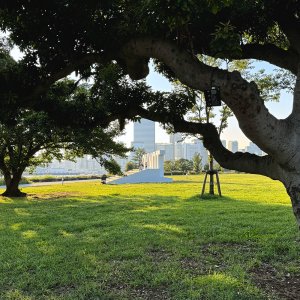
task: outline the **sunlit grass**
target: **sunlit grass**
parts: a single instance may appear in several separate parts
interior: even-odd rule
[[[259,176],[240,174],[221,174],[222,198],[207,196],[200,198],[203,176],[176,176],[172,184],[102,185],[98,182],[67,183],[60,185],[23,188],[29,194],[26,199],[0,198],[0,299],[175,299],[272,299],[281,298],[284,292],[273,290],[266,285],[258,286],[257,269],[264,275],[263,268],[271,268],[275,271],[273,281],[300,274],[299,245],[299,235],[288,196],[280,183]]]

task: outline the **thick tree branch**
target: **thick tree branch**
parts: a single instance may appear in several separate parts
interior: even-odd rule
[[[242,59],[256,59],[266,61],[277,66],[288,70],[296,75],[297,73],[297,67],[300,60],[300,56],[294,51],[290,49],[284,50],[272,44],[266,44],[262,45],[258,44],[247,44],[242,46]],[[238,56],[237,59],[241,59]]]
[[[283,157],[282,152],[281,145],[278,144],[278,140],[274,138],[274,129],[277,128],[276,135],[279,139],[286,140],[290,129],[285,125],[283,120],[277,120],[274,116],[270,114],[259,94],[256,84],[252,82],[250,83],[243,79],[239,72],[230,72],[206,65],[187,52],[178,48],[176,44],[163,40],[159,40],[148,38],[133,40],[123,47],[121,55],[126,62],[136,58],[147,58],[151,57],[159,59],[169,66],[181,82],[194,89],[202,90],[209,89],[212,85],[221,87],[221,95],[223,100],[231,109],[237,118],[239,122],[240,127],[247,137],[260,146],[261,149],[282,161],[287,161],[289,153],[287,153],[287,157]],[[128,66],[129,75],[131,74],[130,63]],[[136,70],[132,70],[136,77]],[[142,78],[144,73],[140,73]]]
[[[141,108],[137,110],[141,117],[160,122],[167,122],[171,123],[175,131],[202,135],[204,145],[218,162],[222,167],[233,170],[255,174],[264,175],[277,180],[281,179],[282,173],[280,166],[269,156],[265,156],[261,157],[253,154],[239,152],[233,153],[224,147],[221,141],[216,127],[210,123],[201,123],[189,122],[183,119],[170,117],[166,119],[166,114],[153,113]]]
[[[237,59],[235,60],[246,59],[255,59],[268,62],[274,65],[287,70],[291,72],[296,75],[297,73],[297,66],[300,61],[300,57],[298,53],[290,48],[286,50],[280,48],[273,44],[245,44],[241,46],[242,53],[237,56],[231,56],[231,59]],[[205,54],[213,56],[210,49],[205,49]]]
[[[294,90],[293,108],[292,112],[290,116],[291,119],[296,122],[296,126],[300,124],[300,64],[299,62],[297,78]]]

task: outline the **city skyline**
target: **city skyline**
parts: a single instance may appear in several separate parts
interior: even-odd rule
[[[168,141],[165,143],[159,143],[155,142],[155,127],[154,122],[145,119],[141,119],[141,122],[135,123],[133,127],[134,129],[133,135],[134,139],[130,141],[130,144],[136,148],[144,148],[148,154],[158,150],[164,150],[164,160],[170,160],[174,161],[182,158],[192,160],[195,153],[199,153],[202,158],[202,165],[208,164],[208,152],[204,147],[202,141],[196,138],[190,139],[189,141],[183,140],[180,133],[170,134],[168,136]],[[75,161],[70,161],[64,160],[60,162],[54,159],[47,167],[38,166],[35,173],[46,174],[98,174],[107,172],[104,168],[100,166],[96,159],[92,158],[89,154],[78,158]],[[242,152],[246,151],[253,154],[260,155],[264,154],[260,148],[252,142],[250,141],[246,147],[241,148],[237,140],[222,140],[222,144],[228,149],[233,152],[241,151]],[[128,158],[115,158],[124,172],[127,162],[132,160],[134,152],[131,152],[128,156]]]

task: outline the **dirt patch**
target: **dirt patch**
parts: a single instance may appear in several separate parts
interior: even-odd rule
[[[166,289],[162,287],[154,288],[143,286],[137,287],[133,287],[126,283],[120,284],[122,283],[118,284],[114,283],[116,284],[108,284],[106,287],[108,293],[112,296],[117,295],[125,297],[125,295],[130,297],[125,299],[146,300],[170,300],[172,299],[169,294],[169,293]]]
[[[229,251],[233,253],[237,253],[242,252],[249,251],[249,249],[245,247],[245,245],[234,243],[207,243],[209,244],[205,244],[201,245],[199,250],[202,255],[203,263],[204,264],[206,265],[208,269],[218,271],[224,270],[228,267],[226,259],[224,255],[224,251]]]
[[[29,194],[28,193],[27,198],[37,200],[50,200],[73,197],[81,195],[79,193],[65,192],[53,192],[55,193],[43,194]]]
[[[72,292],[76,289],[76,286],[74,285],[65,285],[61,286],[55,286],[51,289],[55,292],[54,293],[60,296],[66,295],[71,293]]]
[[[300,300],[300,274],[285,274],[283,275],[278,273],[276,269],[267,263],[263,263],[258,267],[252,270],[251,269],[252,278],[253,282],[260,288],[270,294],[276,295],[281,299],[296,300]]]
[[[182,269],[191,273],[195,275],[203,275],[207,274],[209,269],[206,263],[200,259],[190,258],[184,257],[186,258],[181,259],[180,261],[181,267]]]
[[[172,298],[170,296],[167,290],[161,288],[157,289],[153,289],[144,287],[142,287],[140,288],[133,289],[131,293],[130,293],[133,298],[132,299],[151,300],[155,299],[158,300],[168,300]]]
[[[220,256],[224,249],[228,249],[241,252],[250,252],[251,250],[251,245],[246,244],[234,243],[229,242],[225,242],[223,243],[212,243],[204,244],[200,246],[200,251],[205,254],[206,253],[210,254],[214,256]]]
[[[159,249],[153,248],[148,251],[148,255],[156,262],[160,262],[168,260],[172,255],[172,254],[168,252],[163,249]]]

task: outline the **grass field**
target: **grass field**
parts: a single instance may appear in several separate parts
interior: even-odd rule
[[[300,237],[287,195],[281,184],[260,176],[236,174],[220,175],[224,198],[211,197],[199,198],[203,176],[176,176],[174,183],[109,186],[94,182],[24,188],[29,194],[26,199],[0,198],[0,299],[28,300],[35,299],[210,299],[300,299]]]

